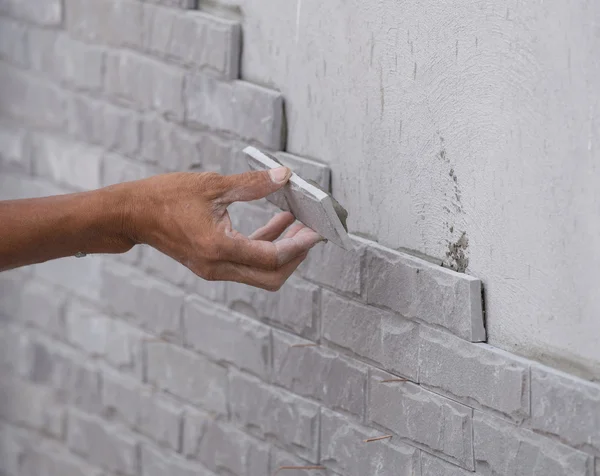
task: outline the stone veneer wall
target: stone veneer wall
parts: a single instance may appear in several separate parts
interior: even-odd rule
[[[270,475],[282,466],[321,466],[327,469],[283,470],[278,474],[314,476],[412,475],[417,476],[482,475],[591,476],[600,474],[600,386],[477,342],[485,340],[480,281],[355,237],[356,251],[346,253],[329,244],[316,248],[302,267],[277,294],[235,284],[205,282],[152,249],[139,247],[124,256],[61,260],[0,274],[0,474],[57,476]],[[242,32],[238,23],[199,12],[186,0],[1,0],[0,5],[0,195],[5,198],[45,195],[87,189],[167,171],[191,169],[233,173],[242,169],[241,146],[251,142],[276,152],[285,148],[283,101],[280,93],[237,79]],[[264,223],[273,211],[265,203],[233,205],[231,215],[240,230],[247,232]],[[327,188],[330,170],[316,162],[280,152],[280,159]],[[366,443],[364,439],[387,435],[392,438]]]

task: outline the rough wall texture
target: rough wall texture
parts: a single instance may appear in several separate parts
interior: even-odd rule
[[[354,236],[356,251],[347,254],[330,245],[318,247],[278,294],[234,284],[204,282],[153,249],[139,247],[124,256],[60,260],[0,274],[0,475],[5,476],[138,476],[187,475],[260,476],[274,474],[282,466],[319,466],[311,470],[282,469],[279,474],[314,476],[410,475],[414,476],[479,475],[592,476],[600,474],[600,387],[485,344],[480,281]],[[93,0],[0,1],[0,171],[0,198],[65,193],[170,170],[212,170],[227,173],[241,169],[240,146],[250,141],[277,151],[284,146],[283,97],[276,91],[238,80],[240,27],[236,22],[189,9],[185,1]],[[236,205],[230,210],[237,227],[245,233],[264,223],[272,210],[262,203]],[[322,184],[329,184],[329,170],[320,164],[282,152],[281,159]],[[390,435],[387,439],[369,442],[363,440]]]

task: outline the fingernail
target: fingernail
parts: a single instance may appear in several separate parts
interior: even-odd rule
[[[273,182],[278,184],[283,182],[287,180],[288,176],[291,175],[291,170],[286,167],[278,167],[269,170],[269,174]]]

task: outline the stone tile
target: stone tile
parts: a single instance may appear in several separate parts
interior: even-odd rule
[[[286,447],[296,455],[314,463],[318,460],[319,406],[289,392],[266,385],[260,381],[243,375],[237,372],[231,372],[229,381],[230,403],[231,418],[234,423],[261,438],[268,436],[275,438],[279,446]]]
[[[205,300],[195,296],[190,296],[186,301],[183,317],[184,335],[184,344],[208,356],[217,361],[233,363],[237,368],[248,371],[266,380],[270,371],[270,343],[271,331],[269,327],[250,318],[220,309]]]
[[[69,415],[68,436],[67,445],[74,453],[80,455],[93,464],[97,465],[110,471],[129,476],[137,476],[137,443],[131,434],[122,431],[118,428],[96,417],[77,412],[71,411]]]
[[[314,398],[321,401],[328,407],[332,409],[345,411],[356,415],[362,420],[364,412],[366,393],[367,369],[366,365],[344,358],[336,352],[317,346],[309,342],[279,331],[273,331],[273,382],[299,395]]]
[[[371,429],[365,429],[345,417],[327,410],[323,410],[322,418],[321,449],[321,463],[339,474],[346,476],[352,476],[379,475],[383,476],[404,475],[420,475],[420,453],[418,449],[397,441],[396,438],[368,443],[363,440],[373,437],[383,436],[378,432]]]
[[[593,461],[591,456],[528,430],[516,427],[510,423],[476,411],[474,421],[474,448],[477,473],[487,476],[586,476],[592,475],[593,467]]]
[[[474,470],[473,453],[472,409],[461,404],[423,389],[419,386],[409,382],[394,382],[386,383],[381,380],[393,379],[392,375],[372,370],[369,384],[368,421],[379,425],[391,431],[401,439],[438,457],[472,471]]]
[[[492,409],[517,422],[522,421],[530,415],[530,387],[529,362],[486,344],[472,344],[447,333],[422,326],[420,330],[419,373],[419,381],[424,386],[473,407]]]
[[[211,412],[222,414],[227,413],[227,373],[226,369],[210,361],[204,357],[171,344],[159,342],[146,342],[147,374],[147,382],[167,392],[199,406]]]
[[[227,283],[227,300],[230,307],[238,312],[279,325],[306,338],[316,339],[318,335],[319,298],[320,294],[318,287],[301,279],[291,276],[278,292],[274,293],[246,285],[235,283]]]
[[[307,258],[298,269],[299,274],[309,280],[332,288],[341,292],[361,296],[361,278],[362,274],[361,265],[365,249],[364,244],[350,236],[354,249],[347,251],[332,243],[318,243],[309,253]]]
[[[33,0],[24,2],[20,0],[3,0],[0,4],[0,12],[13,16],[23,20],[45,26],[60,26],[63,13],[63,6],[61,0]]]
[[[332,343],[347,350],[372,361],[387,370],[404,376],[415,382],[418,382],[419,325],[383,310],[361,304],[327,291],[323,291],[322,300],[322,337]]]
[[[422,451],[421,454],[421,476],[473,476],[475,473],[466,470]]]
[[[600,386],[552,369],[548,367],[533,365],[531,371],[531,399],[532,411],[531,424],[534,430],[538,430],[547,434],[555,435],[572,446],[594,454],[600,457]]]
[[[248,139],[257,141],[272,149],[280,149],[283,144],[283,99],[281,93],[274,91],[244,81],[221,82],[211,76],[200,73],[189,74],[186,80],[185,100],[186,104],[186,119],[189,124],[213,128],[222,131],[228,131],[243,139]]]
[[[211,473],[199,464],[184,459],[172,453],[145,444],[142,445],[140,454],[141,458],[141,476],[213,476]]]
[[[368,246],[365,267],[366,272],[365,281],[367,303],[388,308],[410,319],[418,319],[433,325],[440,326],[469,341],[485,341],[485,330],[483,324],[481,284],[478,279],[446,269],[410,255],[386,249],[367,242]]]
[[[292,174],[287,184],[281,189],[265,198],[282,210],[289,211],[300,221],[318,233],[324,238],[331,241],[346,250],[352,250],[353,245],[339,217],[334,209],[334,203],[330,195],[307,182],[296,174]],[[244,151],[248,156],[249,167],[253,170],[267,170],[280,166],[275,159],[253,147],[247,147]]]
[[[240,23],[198,11],[186,12],[146,5],[144,12],[145,47],[151,52],[160,56],[180,63],[198,70],[208,71],[224,79],[236,79],[239,74],[239,61],[241,42]]]
[[[32,156],[34,173],[49,178],[54,181],[76,189],[87,190],[101,187],[101,163],[103,152],[100,148],[47,135],[36,135],[32,143]]]

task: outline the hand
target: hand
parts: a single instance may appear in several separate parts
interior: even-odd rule
[[[234,230],[226,207],[235,201],[250,201],[265,197],[284,186],[292,173],[288,168],[281,167],[270,171],[252,172],[229,176],[212,173],[171,173],[121,185],[130,187],[128,195],[131,199],[124,228],[126,235],[135,242],[148,244],[178,261],[204,279],[236,281],[273,291],[278,290],[306,256],[310,248],[323,239],[315,232],[299,223],[290,226],[296,219],[288,212],[279,213],[264,226],[248,237]],[[282,240],[274,241],[289,227]]]

